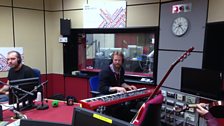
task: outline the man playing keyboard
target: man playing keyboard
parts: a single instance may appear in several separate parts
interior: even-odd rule
[[[100,82],[99,89],[100,93],[105,95],[106,94],[110,94],[119,92],[123,92],[124,93],[129,90],[136,90],[137,88],[133,85],[129,85],[124,82],[124,69],[122,66],[122,65],[124,61],[124,56],[122,52],[115,51],[112,55],[112,63],[101,71],[99,74],[99,84]],[[130,105],[128,106],[127,107],[125,103],[123,104],[118,104],[111,106],[107,108],[105,114],[110,115],[115,117],[126,121],[131,121],[129,120],[133,117],[129,117],[127,116],[132,114],[130,113],[129,115],[130,110],[129,112]]]

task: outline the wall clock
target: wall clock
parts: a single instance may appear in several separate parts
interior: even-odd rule
[[[189,27],[189,23],[187,19],[184,17],[178,17],[175,19],[174,20],[172,24],[172,30],[173,34],[179,37],[185,34],[187,31]]]

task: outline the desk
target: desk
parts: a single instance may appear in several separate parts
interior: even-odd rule
[[[58,107],[52,107],[51,102],[52,104],[52,100],[48,100],[48,103],[45,103],[49,105],[49,109],[43,110],[39,110],[33,109],[25,111],[22,111],[21,113],[27,116],[28,119],[37,120],[47,121],[54,122],[58,122],[68,124],[72,124],[73,111],[74,107],[81,105],[78,103],[74,103],[74,105],[72,106],[67,106],[67,104],[65,102],[61,101],[59,102]],[[12,122],[15,121],[10,118],[14,116],[14,113],[9,110],[5,110],[4,112],[3,110],[3,120],[6,121]]]

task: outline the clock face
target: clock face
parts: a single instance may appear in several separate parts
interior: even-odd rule
[[[188,20],[184,17],[180,17],[176,18],[173,22],[172,26],[172,30],[173,34],[177,36],[181,36],[185,34],[187,32],[189,24],[188,25]]]

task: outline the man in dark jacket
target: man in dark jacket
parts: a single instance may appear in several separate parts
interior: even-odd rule
[[[112,64],[111,64],[104,69],[99,73],[99,79],[100,83],[99,90],[101,93],[102,94],[109,94],[119,92],[126,92],[128,90],[136,90],[137,88],[135,86],[126,84],[124,81],[124,68],[122,66],[124,59],[124,54],[123,56],[122,52],[117,52],[117,51],[112,54]]]

